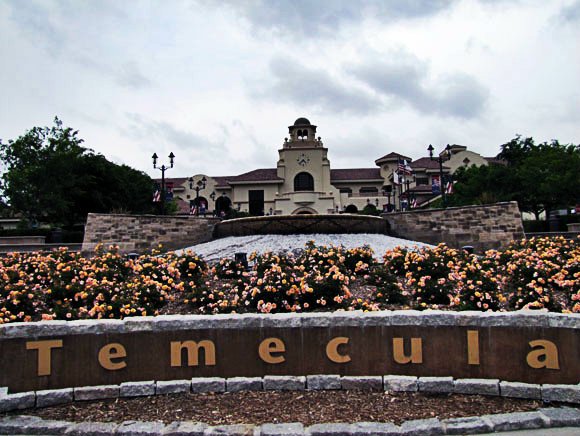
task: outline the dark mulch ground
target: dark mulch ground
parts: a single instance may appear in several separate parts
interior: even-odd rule
[[[437,417],[442,419],[500,413],[535,410],[542,406],[542,402],[470,395],[429,395],[414,393],[399,393],[348,391],[306,391],[302,392],[247,392],[216,394],[181,394],[75,403],[55,407],[17,412],[35,415],[48,419],[61,419],[71,421],[99,421],[103,422],[132,420],[151,421],[158,420],[168,423],[175,421],[190,421],[203,422],[214,425],[245,423],[254,424],[285,422],[301,422],[306,425],[329,422],[360,422],[367,421],[400,423],[407,420]]]

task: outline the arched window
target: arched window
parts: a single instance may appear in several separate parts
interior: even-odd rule
[[[295,176],[294,181],[294,191],[314,191],[314,179],[309,173],[305,172],[301,172]]]

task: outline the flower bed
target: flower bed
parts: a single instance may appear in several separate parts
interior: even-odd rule
[[[398,308],[468,310],[502,310],[541,309],[560,312],[580,312],[580,239],[540,238],[514,242],[505,251],[488,251],[481,257],[443,245],[427,248],[396,248],[385,252],[381,262],[376,260],[370,247],[347,249],[341,247],[308,245],[299,253],[251,255],[252,269],[247,271],[230,259],[223,259],[211,267],[193,252],[143,255],[134,260],[128,260],[113,247],[106,251],[100,248],[94,257],[86,258],[63,249],[49,253],[10,254],[0,260],[0,323],[57,319],[121,318],[172,312],[208,313],[231,312],[299,312],[317,310],[376,310]]]

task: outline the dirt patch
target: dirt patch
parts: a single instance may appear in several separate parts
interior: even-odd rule
[[[212,425],[239,424],[256,424],[284,422],[301,422],[306,425],[330,422],[393,422],[397,424],[410,420],[436,417],[442,419],[536,410],[542,406],[541,401],[511,399],[473,395],[430,395],[415,393],[403,393],[343,391],[266,392],[262,391],[213,394],[180,394],[74,403],[49,408],[20,411],[12,414],[24,414],[40,416],[45,419],[74,421],[117,422],[128,420],[173,422],[178,421],[191,421],[202,422]]]

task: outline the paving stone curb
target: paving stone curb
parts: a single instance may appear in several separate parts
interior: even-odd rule
[[[87,436],[127,435],[136,436],[204,436],[218,435],[281,436],[337,436],[341,435],[360,436],[461,435],[546,428],[573,427],[580,427],[580,409],[564,407],[562,408],[546,408],[531,412],[521,412],[440,420],[436,418],[407,421],[399,426],[389,423],[362,422],[354,423],[331,423],[317,424],[307,427],[300,423],[267,423],[260,426],[242,424],[213,426],[202,423],[188,421],[171,423],[167,425],[157,421],[152,422],[130,421],[119,423],[106,423],[90,422],[76,423],[64,421],[44,420],[35,416],[19,415],[0,418],[0,435],[54,435]]]
[[[418,377],[412,376],[407,376],[387,375],[383,376],[384,388],[385,391],[400,392],[418,392]]]
[[[36,408],[52,406],[72,402],[74,398],[72,388],[67,388],[63,389],[49,390],[36,391]]]
[[[114,385],[92,386],[10,394],[6,389],[0,389],[0,412],[39,407],[44,407],[76,401],[96,400],[113,398],[171,394],[180,393],[231,392],[265,390],[330,390],[337,389],[382,390],[396,392],[452,393],[487,395],[542,400],[547,403],[554,402],[559,403],[580,404],[580,385],[557,385],[547,384],[541,385],[485,379],[459,379],[455,380],[451,377],[418,377],[393,375],[358,377],[319,374],[321,375],[296,376],[235,377],[227,379],[214,377],[185,380],[130,382]]]
[[[529,326],[580,329],[580,314],[539,313],[532,311],[504,312],[487,312],[467,311],[461,312],[404,310],[406,311],[386,311],[372,312],[354,311],[348,312],[273,314],[234,314],[200,315],[164,315],[152,317],[132,317],[121,320],[94,320],[58,321],[27,323],[10,323],[0,325],[0,338],[13,338],[44,337],[58,335],[98,334],[218,328],[236,329],[245,328],[276,327],[381,326],[398,326],[403,325],[434,326],[514,327]]]
[[[155,395],[156,389],[156,385],[155,381],[145,381],[143,382],[128,382],[120,384],[120,397],[134,397]]]
[[[500,395],[506,397],[518,398],[537,399],[541,399],[541,386],[536,384],[530,384],[526,383],[514,382],[500,381]]]
[[[263,390],[263,379],[260,377],[235,377],[226,379],[226,392],[252,391],[259,391]]]
[[[465,394],[485,395],[496,396],[500,396],[500,381],[496,379],[457,379],[454,383],[454,393]]]
[[[270,390],[293,391],[300,391],[305,390],[306,384],[306,376],[265,376],[263,379],[264,390]]]
[[[418,388],[419,392],[432,393],[450,393],[454,392],[454,381],[452,377],[418,377]]]
[[[191,391],[194,393],[205,393],[212,392],[216,393],[225,392],[226,388],[226,379],[220,378],[214,377],[216,378],[193,378],[191,381]]]
[[[340,375],[307,375],[306,378],[307,385],[307,389],[312,390],[337,390],[342,388],[341,379]]]
[[[189,380],[130,382],[119,385],[93,386],[70,389],[61,389],[11,394],[5,389],[0,389],[0,412],[4,412],[81,401],[182,392],[235,392],[243,390],[290,390],[351,389],[381,389],[399,392],[456,393],[494,395],[509,397],[540,399],[547,403],[554,402],[580,404],[579,385],[538,385],[482,379],[460,379],[454,380],[450,377],[416,377],[387,375],[383,376],[355,377],[322,374],[307,376],[271,376],[248,378],[196,378]],[[209,426],[203,423],[189,422],[175,422],[168,425],[158,422],[127,421],[122,423],[77,423],[43,420],[35,416],[17,415],[0,418],[0,435],[65,434],[74,436],[127,435],[160,435],[173,436],[196,435],[236,435],[269,436],[306,435],[314,436],[333,435],[415,435],[470,434],[556,427],[580,427],[580,408],[570,407],[548,407],[532,412],[522,412],[440,420],[435,418],[404,422],[400,427],[390,423],[317,424],[306,428],[301,423],[271,423],[260,426],[246,425]]]
[[[347,390],[362,390],[369,391],[376,390],[378,391],[383,390],[383,378],[380,376],[368,376],[364,377],[356,376],[346,376],[341,378],[341,383],[342,389]]]
[[[120,394],[120,389],[119,385],[103,385],[99,386],[91,386],[74,388],[73,391],[74,400],[77,401],[96,400],[114,398],[118,398]]]

